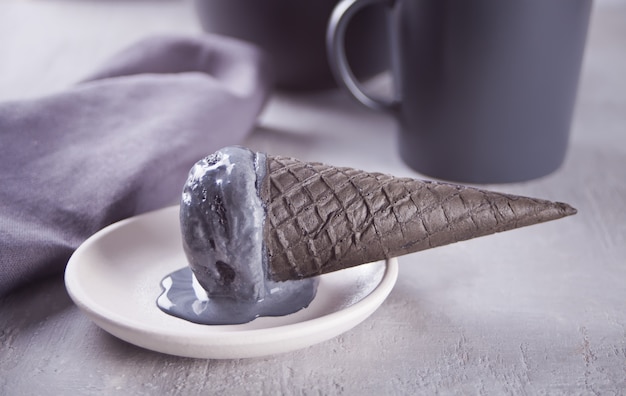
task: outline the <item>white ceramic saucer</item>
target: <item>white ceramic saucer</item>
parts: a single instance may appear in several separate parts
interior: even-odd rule
[[[187,264],[182,248],[178,221],[178,207],[170,207],[115,223],[95,234],[76,250],[69,262],[65,274],[65,283],[70,296],[80,309],[100,327],[118,338],[148,349],[174,355],[201,358],[239,358],[269,355],[303,348],[332,338],[352,328],[364,320],[376,310],[392,290],[398,276],[398,265],[395,259],[367,264],[321,276],[317,295],[309,307],[293,314],[281,317],[261,317],[247,324],[214,326],[195,324],[166,314],[157,307],[156,300],[161,292],[160,282],[163,277]]]

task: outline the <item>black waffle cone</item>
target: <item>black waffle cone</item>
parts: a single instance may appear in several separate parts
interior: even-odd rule
[[[575,209],[566,204],[493,192],[449,184],[394,177],[388,175],[301,161],[291,158],[267,155],[267,172],[261,194],[267,210],[264,235],[268,258],[270,278],[278,281],[304,278],[464,240],[556,219],[576,213]]]

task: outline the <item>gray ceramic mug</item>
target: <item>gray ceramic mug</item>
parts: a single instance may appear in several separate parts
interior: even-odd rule
[[[592,0],[344,0],[334,9],[327,31],[327,47],[332,68],[336,78],[354,97],[367,106],[392,112],[399,122],[400,155],[406,163],[417,171],[436,178],[473,183],[498,183],[528,180],[549,174],[561,165],[565,156],[585,44]],[[346,61],[343,36],[353,14],[366,5],[386,3],[389,14],[391,61],[397,100],[382,100],[364,93]]]

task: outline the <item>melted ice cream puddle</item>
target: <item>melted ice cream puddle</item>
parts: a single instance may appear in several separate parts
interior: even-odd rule
[[[249,302],[223,298],[209,298],[206,292],[198,283],[189,267],[185,267],[165,277],[161,283],[164,291],[158,299],[157,303],[161,310],[171,315],[196,323],[212,325],[240,324],[249,322],[260,316],[281,316],[290,314],[308,306],[315,296],[317,285],[317,278],[313,278],[294,282],[298,283],[298,287],[276,287],[262,300]]]

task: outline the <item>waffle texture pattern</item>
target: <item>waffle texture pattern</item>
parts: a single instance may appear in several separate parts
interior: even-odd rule
[[[283,280],[304,278],[464,240],[559,218],[577,212],[567,204],[510,195],[450,184],[395,177],[389,175],[302,161],[292,158],[267,155],[268,172],[262,194],[268,212],[264,231],[269,264],[270,277],[275,280]]]

